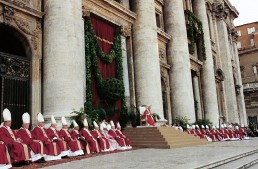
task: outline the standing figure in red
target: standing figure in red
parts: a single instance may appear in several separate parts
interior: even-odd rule
[[[32,162],[36,162],[34,161],[41,163],[45,162],[44,157],[45,156],[43,143],[39,140],[34,140],[31,133],[28,129],[30,125],[30,116],[28,113],[24,113],[22,116],[23,124],[21,128],[17,131],[16,137],[23,141],[21,142],[27,145],[27,146],[31,148],[31,153],[30,151]]]
[[[131,142],[129,138],[121,132],[121,127],[119,122],[117,122],[117,126],[116,133],[117,135],[124,139],[127,147],[127,149],[132,149]]]
[[[100,152],[100,148],[99,145],[97,141],[92,135],[89,129],[88,128],[88,123],[86,117],[83,122],[84,126],[84,127],[85,128],[81,129],[81,137],[82,135],[84,139],[89,143],[90,147],[91,154],[92,153],[98,153]]]
[[[58,160],[62,159],[61,158],[61,151],[57,143],[52,141],[48,136],[47,133],[46,129],[44,127],[45,124],[43,115],[40,113],[39,112],[37,116],[38,124],[33,130],[32,133],[34,139],[42,141],[44,145],[44,151],[46,154],[47,155],[43,158],[47,161]]]
[[[91,131],[92,136],[97,140],[100,146],[102,152],[108,152],[110,148],[110,146],[108,140],[103,136],[99,130],[99,126],[98,125],[95,121],[93,122],[95,129]]]
[[[66,120],[65,117],[62,117],[62,128],[59,133],[61,139],[67,142],[70,148],[69,156],[73,156],[84,155],[83,148],[83,147],[79,140],[75,139],[73,139],[68,130],[68,125]]]
[[[0,129],[0,140],[2,140],[6,146],[7,146],[10,153],[11,161],[14,166],[20,166],[25,163],[26,164],[27,164],[31,161],[30,150],[28,146],[26,144],[22,143],[22,140],[16,138],[15,132],[10,128],[11,124],[11,114],[9,110],[8,109],[4,109],[3,113],[4,123],[2,127]]]
[[[152,116],[152,114],[150,110],[151,110],[151,106],[152,105],[148,106],[141,117],[141,120],[144,120],[145,119],[148,125],[151,126],[155,126],[155,124],[154,120]]]
[[[57,128],[57,124],[55,119],[53,115],[51,117],[51,125],[49,129],[47,129],[47,134],[50,139],[51,140],[56,143],[57,143],[61,151],[61,157],[65,157],[69,155],[69,147],[66,141],[62,140],[59,136],[59,131],[55,128]]]
[[[111,125],[107,125],[109,135],[110,135],[117,141],[119,145],[117,149],[120,150],[125,150],[127,149],[125,141],[125,139],[119,136],[116,132],[115,126],[113,121],[111,119],[110,124]],[[111,126],[111,130],[110,128],[109,126]]]

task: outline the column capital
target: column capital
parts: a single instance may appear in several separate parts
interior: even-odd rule
[[[121,27],[121,35],[125,37],[131,36],[131,26],[127,26],[123,25]]]
[[[85,18],[85,16],[89,17],[91,12],[90,10],[85,8],[85,6],[82,6],[82,14]]]
[[[229,14],[229,9],[225,6],[223,1],[219,0],[217,0],[213,5],[213,12],[216,18],[219,20],[227,19],[227,18]]]

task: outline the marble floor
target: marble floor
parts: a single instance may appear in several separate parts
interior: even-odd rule
[[[207,164],[220,160],[241,154],[247,152],[258,149],[258,138],[251,138],[250,140],[238,141],[218,142],[203,146],[197,147],[192,147],[172,149],[143,149],[117,153],[99,156],[61,164],[47,167],[47,168],[52,169],[80,169],[84,168],[99,169],[158,169],[166,169],[170,168],[177,169],[191,169]]]

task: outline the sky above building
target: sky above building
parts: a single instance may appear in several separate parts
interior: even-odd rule
[[[234,21],[235,26],[243,25],[244,24],[258,21],[258,9],[257,11],[258,4],[258,0],[229,0],[233,6],[237,7],[236,8],[239,12],[240,13],[238,18]]]

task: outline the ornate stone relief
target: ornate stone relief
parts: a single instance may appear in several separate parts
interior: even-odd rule
[[[14,18],[15,22],[19,28],[21,30],[25,33],[29,35],[33,35],[33,31],[31,30],[30,23],[27,21],[21,18],[16,17]]]
[[[227,18],[229,15],[229,9],[225,6],[223,1],[219,0],[215,1],[217,2],[214,2],[213,7],[213,11],[215,15],[218,19],[227,19]]]
[[[234,28],[230,30],[230,35],[232,36],[232,40],[235,42],[237,42],[238,36],[237,30]]]
[[[15,10],[12,8],[8,6],[4,6],[3,17],[4,15],[4,22],[9,25],[12,21],[14,17]]]
[[[121,32],[124,37],[132,36],[131,35],[131,27],[126,26],[122,25],[121,28]]]

